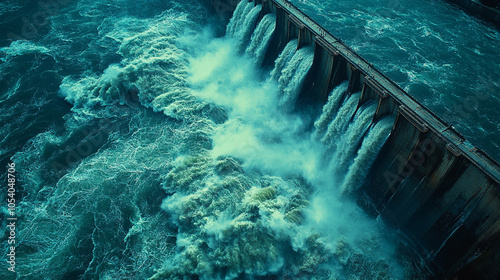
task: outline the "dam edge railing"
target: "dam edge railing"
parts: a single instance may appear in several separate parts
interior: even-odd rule
[[[257,4],[262,4],[268,2],[272,2],[290,14],[294,16],[293,20],[302,25],[309,27],[314,36],[327,47],[332,47],[332,51],[339,54],[371,80],[371,82],[376,84],[372,86],[378,87],[383,94],[391,97],[398,102],[402,104],[419,119],[415,120],[418,126],[424,129],[430,129],[448,143],[449,150],[457,156],[462,155],[482,171],[490,176],[490,178],[500,185],[500,162],[481,149],[475,146],[460,133],[456,130],[454,126],[444,120],[438,115],[431,110],[427,108],[416,99],[360,55],[311,18],[290,2],[285,0],[211,0],[210,7],[223,7],[225,12],[229,11],[242,1],[253,2]]]
[[[365,59],[354,51],[331,33],[301,11],[293,4],[285,0],[263,0],[262,2],[272,1],[279,5],[303,24],[307,25],[315,35],[329,43],[342,56],[366,76],[379,84],[381,90],[399,102],[403,104],[423,120],[422,127],[430,129],[435,133],[440,136],[452,145],[452,149],[458,149],[461,154],[468,159],[480,169],[489,175],[500,185],[500,163],[494,159],[481,149],[476,147],[470,142],[450,124],[446,122],[440,117],[432,111],[424,106],[415,98],[404,90]]]
[[[386,115],[396,115],[389,139],[371,169],[370,179],[366,181],[361,193],[368,198],[367,202],[384,220],[406,233],[416,248],[417,253],[425,259],[432,271],[443,277],[453,279],[457,273],[466,273],[470,267],[486,279],[497,279],[495,275],[500,275],[500,189],[500,166],[497,161],[465,139],[453,126],[425,107],[421,103],[337,38],[292,4],[284,0],[241,0],[264,5],[260,17],[271,12],[277,15],[275,37],[268,53],[274,52],[269,58],[276,57],[289,40],[298,39],[297,48],[307,45],[313,45],[315,58],[306,84],[310,86],[300,94],[307,95],[318,103],[319,96],[324,104],[331,90],[342,80],[349,80],[348,92],[363,91],[357,108],[369,99],[378,100],[379,104],[374,121]],[[410,194],[406,180],[418,187]],[[387,173],[391,175],[397,174],[397,181],[390,181],[385,177]],[[426,157],[423,164],[415,161],[414,155]],[[409,175],[402,171],[409,163],[413,169]],[[225,4],[232,3],[235,7],[239,0],[225,0]],[[434,146],[431,152],[426,145],[430,140]],[[222,0],[212,0],[210,5],[215,5]]]

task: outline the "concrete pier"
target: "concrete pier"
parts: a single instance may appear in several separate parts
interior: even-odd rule
[[[370,174],[359,194],[387,223],[400,230],[439,279],[500,279],[500,167],[498,163],[468,141],[450,125],[426,108],[342,42],[290,3],[282,0],[259,0],[254,3],[263,5],[261,17],[267,13],[276,13],[276,27],[265,61],[272,62],[291,39],[298,39],[297,49],[307,45],[314,47],[314,61],[298,100],[297,106],[321,107],[327,100],[329,93],[344,80],[349,80],[348,94],[362,91],[357,107],[372,99],[379,104],[373,121],[387,115],[395,115],[395,121],[391,134],[371,169]],[[212,1],[211,5],[222,5],[221,1]],[[226,6],[235,1],[227,0]]]

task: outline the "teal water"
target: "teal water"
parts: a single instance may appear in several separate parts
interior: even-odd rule
[[[368,122],[374,107],[367,103],[355,114],[347,98],[342,98],[346,83],[333,90],[311,133],[305,128],[309,122],[289,111],[311,63],[311,50],[286,48],[270,73],[258,69],[272,31],[273,16],[263,19],[254,31],[251,26],[259,9],[242,4],[229,26],[221,26],[198,1],[60,1],[43,26],[24,34],[22,17],[30,19],[43,8],[35,1],[22,3],[8,1],[1,4],[3,30],[24,36],[29,40],[3,41],[0,51],[0,129],[4,137],[0,141],[0,160],[2,167],[12,160],[17,168],[17,205],[16,274],[9,272],[5,263],[0,268],[1,279],[429,279],[419,259],[412,255],[396,234],[361,210],[349,195],[361,185],[376,155],[388,136],[393,119],[386,118],[374,123]],[[5,234],[1,240],[2,258],[6,259],[8,247]],[[6,224],[7,206],[0,203],[3,229]]]

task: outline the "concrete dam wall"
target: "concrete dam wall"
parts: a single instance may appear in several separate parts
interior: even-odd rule
[[[372,166],[368,177],[357,193],[359,203],[382,218],[385,222],[398,229],[437,277],[444,279],[497,279],[500,275],[500,167],[498,163],[468,141],[449,124],[421,104],[352,50],[298,9],[286,1],[278,0],[258,0],[254,3],[262,5],[259,20],[269,13],[276,14],[276,26],[263,61],[264,65],[272,63],[291,40],[297,40],[296,48],[313,47],[314,59],[297,100],[296,108],[315,115],[327,101],[329,93],[344,81],[348,81],[346,97],[361,91],[356,110],[368,102],[375,102],[377,106],[372,122],[391,114],[395,119],[390,136]],[[239,1],[233,0],[212,0],[209,5],[222,18],[228,19]]]

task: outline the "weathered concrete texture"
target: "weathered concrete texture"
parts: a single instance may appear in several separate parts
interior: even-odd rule
[[[344,80],[350,81],[347,94],[362,91],[357,107],[373,99],[378,105],[373,121],[387,115],[394,115],[396,120],[389,138],[372,167],[367,181],[360,191],[370,199],[372,205],[384,220],[400,230],[413,243],[416,250],[438,277],[452,279],[457,276],[466,279],[500,279],[500,165],[476,148],[450,126],[408,94],[348,47],[287,1],[279,0],[262,0],[257,3],[263,5],[261,17],[267,13],[276,13],[277,25],[264,64],[271,65],[288,42],[293,39],[298,39],[297,49],[310,44],[314,49],[314,60],[297,103],[297,107],[312,107],[317,109],[310,112],[317,112],[327,100],[329,93]]]
[[[373,200],[381,215],[385,220],[409,235],[417,245],[417,250],[434,268],[438,275],[452,276],[480,256],[489,255],[491,263],[498,262],[498,250],[494,251],[493,245],[498,242],[500,214],[499,206],[500,200],[498,183],[487,176],[474,165],[450,146],[432,130],[423,130],[415,125],[417,121],[403,110],[399,113],[394,129],[388,142],[374,166],[370,182],[366,186],[365,191]],[[495,279],[499,275],[498,264],[485,270],[476,267],[477,279]]]
[[[494,24],[500,28],[500,9],[494,7],[500,7],[495,4],[496,1],[490,0],[483,2],[486,4],[492,4],[488,6],[483,4],[478,0],[444,0],[450,3],[457,5],[468,13],[472,15],[480,18],[490,22]]]

